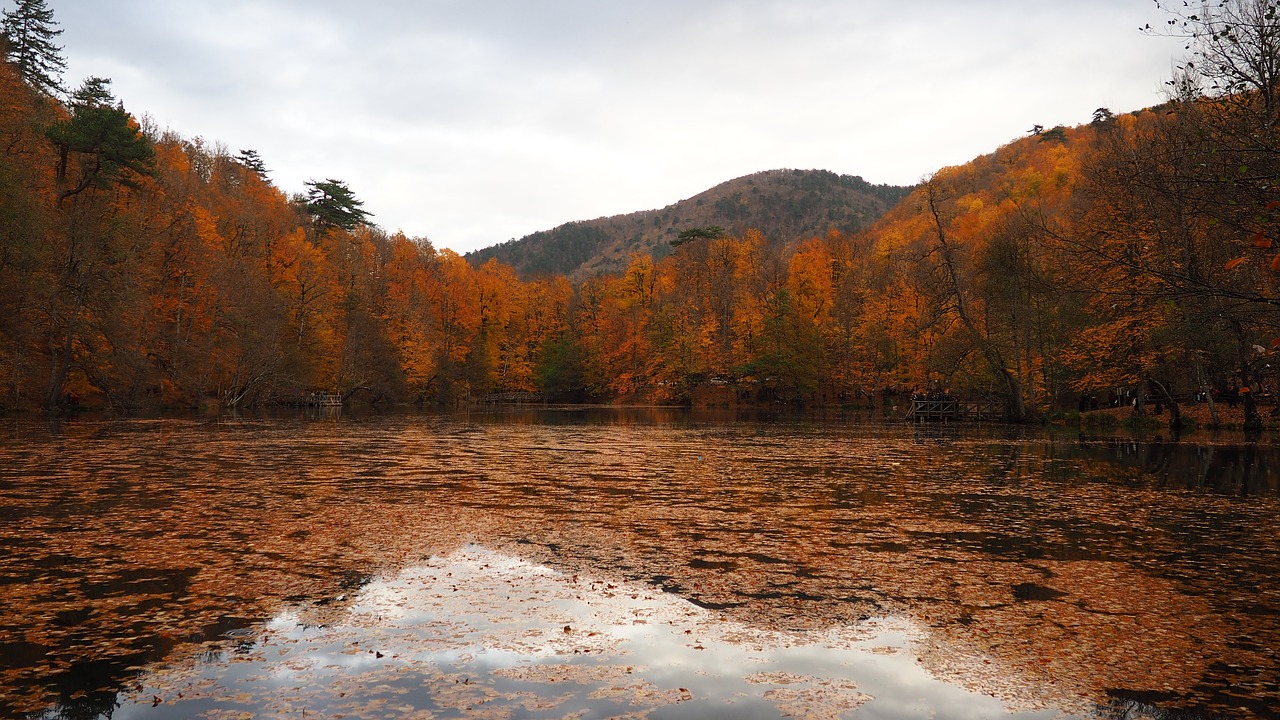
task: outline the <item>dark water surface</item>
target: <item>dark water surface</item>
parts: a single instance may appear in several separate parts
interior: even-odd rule
[[[424,416],[7,422],[0,437],[0,717],[648,717],[1013,717],[1187,718],[1280,716],[1279,453],[1272,440],[1095,438],[1006,428],[921,428],[838,419],[739,422],[671,411],[545,410],[456,416]]]

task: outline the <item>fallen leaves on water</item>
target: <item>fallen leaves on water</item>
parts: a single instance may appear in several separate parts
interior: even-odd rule
[[[902,612],[929,627],[937,649],[922,652],[921,663],[947,678],[1029,705],[1108,700],[1108,690],[1171,688],[1175,704],[1225,703],[1227,689],[1249,686],[1252,698],[1275,692],[1280,666],[1280,555],[1274,524],[1275,498],[1246,500],[1182,494],[1160,486],[1158,478],[1113,464],[1030,454],[1022,443],[905,441],[901,438],[853,440],[771,429],[760,436],[710,429],[504,427],[502,429],[398,426],[353,439],[327,427],[254,427],[253,431],[158,423],[152,430],[89,429],[46,441],[0,448],[0,459],[11,471],[2,506],[12,521],[0,526],[1,632],[16,641],[0,665],[0,691],[10,711],[39,712],[54,699],[47,681],[89,661],[114,663],[120,685],[174,651],[255,626],[299,603],[310,622],[342,618],[351,596],[373,577],[385,577],[477,542],[587,580],[582,588],[633,598],[636,585],[658,588],[787,643],[787,634],[856,627],[867,618]],[[609,650],[576,616],[555,617],[558,638],[509,636],[500,644],[520,648],[573,646],[585,655]],[[547,607],[548,594],[515,596],[507,616]],[[357,655],[371,661],[395,659],[380,646]],[[1222,697],[1197,697],[1206,678]],[[636,628],[660,621],[645,615],[627,617]],[[744,648],[762,640],[750,632],[737,639]],[[457,583],[439,585],[439,595],[456,594]]]

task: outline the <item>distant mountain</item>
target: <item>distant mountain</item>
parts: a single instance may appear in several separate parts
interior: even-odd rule
[[[803,239],[823,235],[832,228],[848,232],[871,224],[910,192],[912,188],[868,183],[859,176],[839,175],[830,171],[781,169],[762,172],[734,179],[664,208],[571,223],[467,254],[467,259],[477,266],[493,258],[516,269],[523,277],[562,274],[575,280],[624,268],[633,253],[649,253],[660,259],[671,251],[670,243],[684,229],[717,225],[737,234],[751,227],[760,230],[769,242],[786,248]]]

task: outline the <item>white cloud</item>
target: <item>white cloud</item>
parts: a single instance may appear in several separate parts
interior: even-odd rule
[[[338,177],[348,182],[381,224],[463,252],[573,220],[662,206],[742,174],[779,167],[825,168],[879,182],[910,183],[940,166],[964,162],[1022,135],[1032,124],[1084,123],[1099,105],[1122,111],[1154,104],[1177,43],[1140,35],[1136,28],[1159,18],[1146,0],[1094,0],[1070,3],[805,0],[739,2],[658,0],[630,3],[451,0],[375,0],[356,6],[334,0],[188,1],[61,0],[55,10],[71,65],[70,84],[89,74],[109,76],[127,107],[185,135],[259,151],[282,189],[298,192],[307,178]]]

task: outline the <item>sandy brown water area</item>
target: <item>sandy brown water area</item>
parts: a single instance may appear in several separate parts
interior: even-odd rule
[[[1004,428],[919,428],[842,419],[738,422],[668,411],[546,411],[469,415],[8,423],[0,454],[0,716],[57,717],[363,717],[995,717],[1273,717],[1280,713],[1280,582],[1276,526],[1278,454],[1269,443],[1083,437]]]

